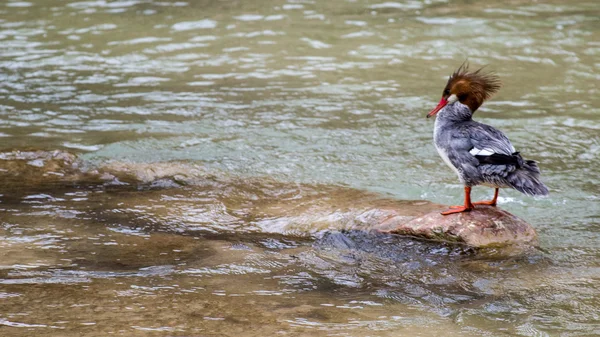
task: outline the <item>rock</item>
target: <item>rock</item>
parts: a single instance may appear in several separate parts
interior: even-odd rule
[[[10,195],[22,193],[24,189],[33,189],[37,194],[49,189],[54,192],[61,186],[79,186],[85,184],[100,184],[117,188],[122,185],[144,186],[150,189],[173,189],[187,186],[185,190],[218,195],[219,201],[218,211],[212,210],[207,222],[222,223],[246,223],[247,219],[252,219],[248,227],[253,231],[291,235],[313,235],[319,232],[353,230],[368,232],[375,231],[447,242],[460,243],[475,247],[537,246],[537,236],[534,229],[524,221],[513,215],[496,207],[477,206],[474,211],[444,216],[440,213],[446,206],[420,200],[398,200],[383,198],[377,194],[352,189],[326,185],[290,184],[263,177],[249,178],[232,177],[226,173],[214,174],[200,165],[186,162],[142,163],[110,162],[95,166],[77,158],[74,154],[62,151],[12,151],[0,153],[0,184],[3,188],[2,193]],[[153,199],[142,193],[132,194],[118,204],[136,205],[148,204],[148,209],[154,209],[154,216],[161,218],[173,218],[173,208],[180,207],[184,220],[186,210],[193,209],[197,199],[191,198],[190,205],[183,202],[176,206],[160,208],[165,214],[156,211]],[[231,226],[232,230],[246,230],[240,227]]]
[[[441,210],[431,212],[407,221],[405,216],[393,217],[381,223],[378,227],[379,232],[417,237],[432,240],[464,244],[479,248],[486,247],[525,246],[538,246],[537,235],[533,227],[523,220],[500,208],[488,206],[477,206],[473,211],[448,215],[440,215]]]
[[[55,150],[57,151],[22,151],[0,152],[0,183],[4,189],[12,189],[19,190],[25,187],[33,187],[42,185],[51,186],[59,181],[65,183],[72,182],[81,183],[85,181],[96,181],[95,175],[86,173],[81,167],[83,165],[76,155],[63,151]]]

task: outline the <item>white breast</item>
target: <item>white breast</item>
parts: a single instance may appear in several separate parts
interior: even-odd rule
[[[443,149],[439,147],[436,144],[436,148],[440,156],[447,165],[449,167],[456,173],[459,178],[460,181],[463,182],[462,176],[459,170],[450,162],[447,152]]]
[[[446,164],[449,167],[456,173],[459,178],[460,181],[463,182],[462,176],[460,172],[451,162],[445,149],[442,148],[437,145],[437,136],[439,131],[442,131],[440,130],[440,126],[438,123],[438,119],[436,119],[434,130],[433,139],[434,137],[434,144],[440,156]]]

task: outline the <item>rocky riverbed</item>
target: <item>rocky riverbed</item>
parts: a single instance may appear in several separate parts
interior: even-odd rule
[[[216,228],[222,225],[219,221],[232,225],[226,231],[235,230],[276,234],[311,235],[325,231],[355,230],[403,235],[448,243],[461,244],[476,248],[513,246],[532,247],[537,246],[537,236],[533,227],[517,217],[498,208],[478,206],[473,212],[444,216],[438,214],[445,206],[419,200],[401,201],[382,197],[375,194],[332,186],[306,186],[256,178],[248,179],[210,174],[202,166],[183,162],[163,162],[146,164],[119,162],[114,161],[99,165],[88,163],[73,154],[62,151],[17,151],[0,153],[0,180],[5,190],[5,198],[11,199],[12,192],[27,189],[41,193],[66,187],[95,188],[128,191],[129,199],[119,199],[121,204],[125,203],[132,207],[146,206],[152,208],[152,199],[142,191],[184,188],[189,193],[212,189],[211,194],[219,190],[236,189],[241,192],[223,204],[222,208],[210,212]],[[197,213],[192,202],[183,207],[175,201],[152,210],[147,216],[154,217],[153,224],[167,228],[169,214],[179,214],[182,218]],[[262,186],[278,185],[278,195],[267,192]],[[177,225],[179,230],[192,229],[195,225],[183,222]],[[355,201],[357,193],[362,195],[360,204]],[[253,226],[247,226],[249,218]],[[244,225],[236,226],[236,221]]]

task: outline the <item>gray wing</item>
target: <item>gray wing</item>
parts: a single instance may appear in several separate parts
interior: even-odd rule
[[[479,171],[481,181],[500,187],[509,185],[506,180],[507,176],[524,165],[524,161],[506,136],[500,131],[490,126],[481,123],[473,122],[468,128],[469,133],[463,129],[463,134],[468,136],[472,147],[469,152],[478,162],[477,170]]]
[[[466,127],[461,129],[461,134],[469,138],[473,149],[469,149],[470,153],[475,156],[490,156],[494,154],[509,156],[513,155],[516,151],[514,147],[506,136],[500,131],[488,125],[476,122],[472,122]]]
[[[524,160],[514,148],[506,136],[500,131],[490,126],[472,121],[469,121],[452,129],[439,139],[447,147],[447,159],[456,169],[459,176],[466,186],[472,186],[484,183],[497,187],[511,187],[528,195],[548,195],[548,189],[539,179],[540,171],[535,161]]]
[[[475,185],[486,182],[498,186],[505,186],[505,178],[512,172],[521,166],[522,160],[521,156],[517,153],[507,137],[500,131],[490,126],[472,121],[459,126],[449,134],[446,141],[450,148],[448,155],[448,159],[457,169],[462,180],[468,185]]]

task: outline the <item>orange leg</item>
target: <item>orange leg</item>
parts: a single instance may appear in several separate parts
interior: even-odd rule
[[[471,211],[474,207],[470,200],[471,187],[465,187],[464,189],[465,193],[464,206],[450,206],[450,209],[446,211],[441,213],[443,215],[447,215],[457,213],[466,212]]]
[[[474,201],[473,205],[485,205],[496,206],[497,202],[498,194],[499,192],[499,188],[495,188],[495,191],[494,196],[492,200],[475,202]]]

